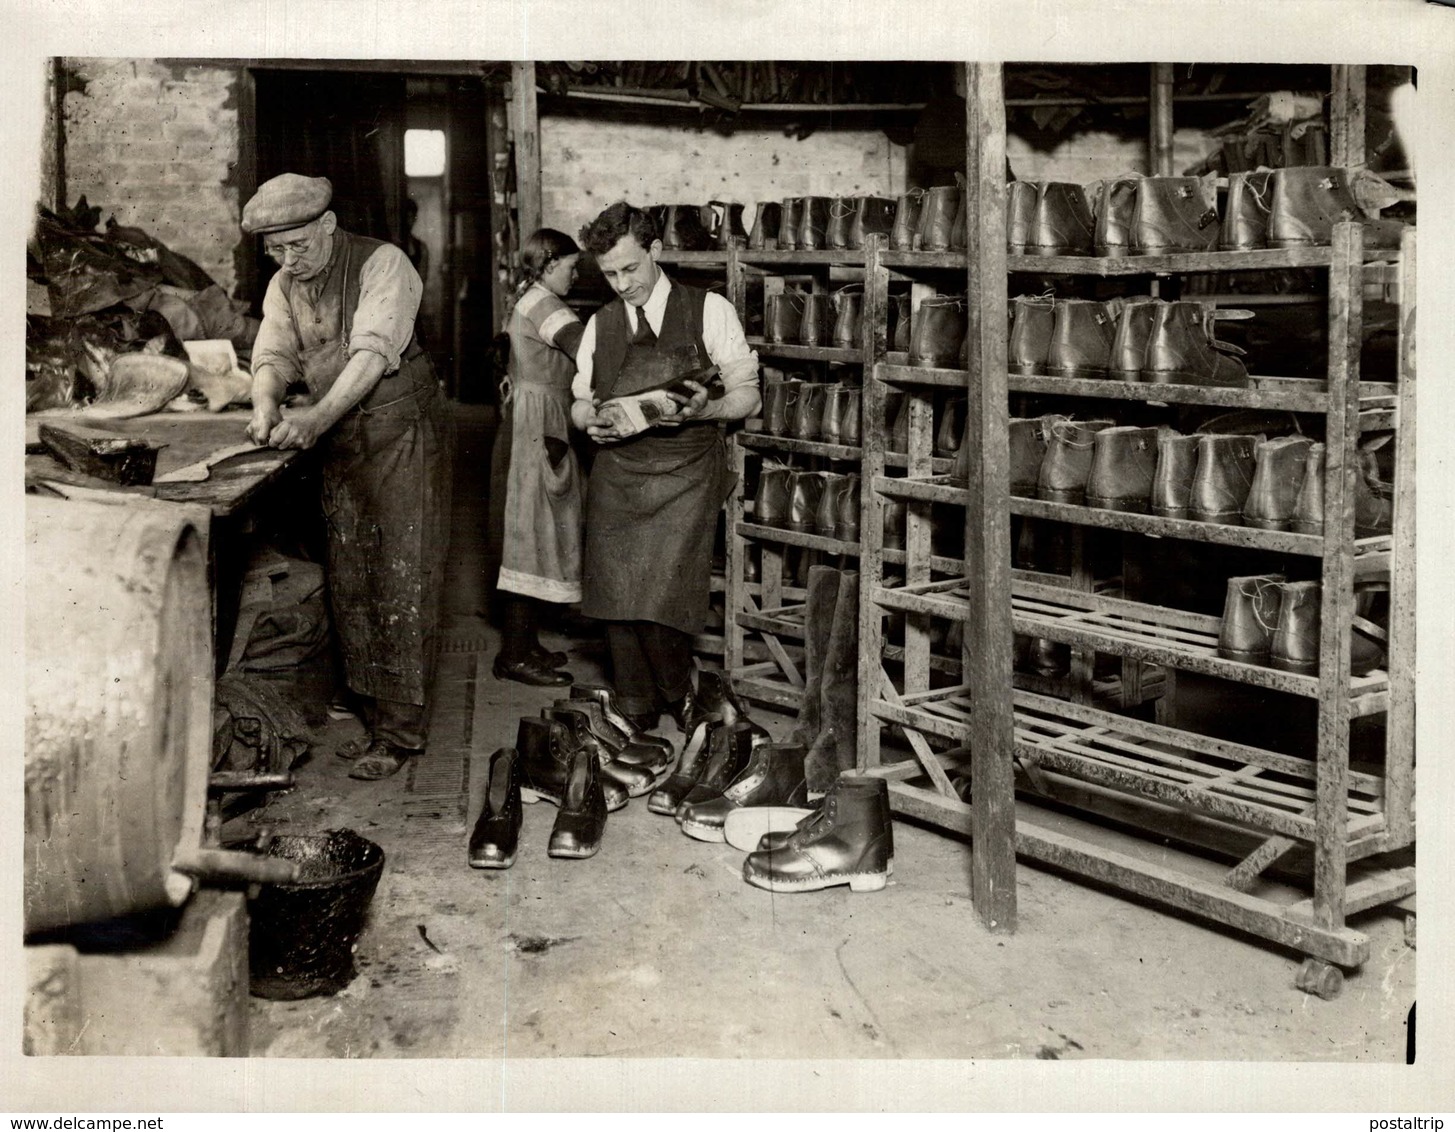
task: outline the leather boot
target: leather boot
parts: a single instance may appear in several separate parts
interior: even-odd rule
[[[652,221],[659,238],[665,239],[667,229],[667,222],[669,206],[665,205],[652,205],[645,209]]]
[[[958,205],[950,237],[950,246],[952,250],[965,251],[968,247],[968,194],[964,175],[957,171],[955,175],[959,189]]]
[[[818,196],[802,197],[797,238],[797,247],[801,250],[819,250],[826,247],[826,232],[829,216],[830,198]]]
[[[500,748],[492,755],[487,767],[485,796],[481,811],[473,828],[468,847],[468,863],[472,868],[489,869],[508,869],[516,859],[519,833],[522,822],[522,806],[517,752],[512,748]]]
[[[1118,316],[1110,350],[1107,376],[1113,380],[1140,381],[1148,343],[1156,318],[1159,299],[1138,296],[1124,300]]]
[[[789,423],[796,409],[796,404],[802,385],[801,381],[790,379],[765,384],[763,409],[764,433],[774,436],[785,436],[789,434]]]
[[[1033,255],[1052,256],[1091,255],[1093,251],[1095,221],[1082,185],[1062,182],[1040,182],[1037,186],[1036,205],[1026,252]]]
[[[1209,201],[1200,178],[1194,177],[1148,177],[1141,180],[1137,191],[1132,223],[1132,252],[1141,255],[1161,255],[1215,250],[1219,233],[1219,226],[1215,200]]]
[[[1011,373],[1026,375],[1040,375],[1046,372],[1055,320],[1055,300],[1049,296],[1018,296],[1012,300],[1012,323],[1008,345],[1008,367]]]
[[[1325,445],[1315,442],[1308,449],[1301,486],[1289,524],[1291,531],[1304,534],[1322,535],[1324,531],[1324,471]]]
[[[752,720],[742,717],[732,724],[722,726],[715,737],[709,759],[702,773],[675,810],[674,816],[680,825],[690,807],[700,805],[720,797],[726,787],[738,778],[748,766],[757,750],[770,744],[771,738],[766,730]]]
[[[934,445],[934,455],[944,458],[952,458],[959,453],[963,439],[968,409],[967,398],[953,395],[946,401]]]
[[[1397,221],[1368,219],[1360,208],[1350,187],[1347,170],[1324,165],[1274,169],[1272,177],[1272,199],[1268,221],[1268,246],[1279,249],[1330,245],[1334,224],[1348,220],[1364,223],[1364,247],[1369,248],[1398,248],[1403,225]]]
[[[788,522],[791,479],[794,470],[784,465],[769,466],[765,464],[759,475],[752,519],[755,524],[782,529],[786,527]]]
[[[1066,299],[1055,302],[1053,326],[1045,372],[1052,376],[1070,378],[1098,378],[1106,376],[1112,341],[1116,323],[1106,304],[1089,300]]]
[[[863,296],[862,292],[843,289],[834,294],[833,301],[836,311],[831,340],[833,346],[842,349],[857,349],[862,346],[861,317]]]
[[[916,250],[939,252],[950,250],[951,236],[960,202],[960,190],[955,186],[934,186],[927,190],[923,200],[914,240]]]
[[[1027,418],[1010,418],[1009,423],[1009,490],[1012,495],[1028,498],[1035,498],[1042,463],[1045,457],[1052,425],[1067,419],[1063,414],[1047,414],[1042,416]]]
[[[912,251],[914,238],[917,231],[925,190],[913,189],[898,198],[894,222],[890,236],[890,248],[897,251]]]
[[[807,807],[807,789],[804,770],[805,750],[801,745],[769,743],[753,747],[747,764],[717,797],[700,802],[683,804],[681,825],[683,832],[699,841],[724,842],[726,824],[733,811],[748,807]]]
[[[603,702],[614,703],[614,692],[601,686],[576,684],[572,686],[570,699],[556,701],[556,707],[574,709],[584,716],[586,729],[611,753],[612,758],[629,765],[643,768],[655,776],[664,773],[673,761],[672,746],[665,738],[636,730],[624,714],[604,707]],[[603,694],[611,699],[603,700]]]
[[[706,250],[711,248],[716,241],[704,221],[702,207],[698,205],[668,205],[664,223],[663,242],[664,248],[680,250]]]
[[[1271,210],[1271,170],[1232,173],[1229,178],[1227,199],[1218,243],[1223,250],[1236,251],[1261,249],[1267,246],[1268,226]]]
[[[1103,181],[1099,195],[1094,234],[1094,251],[1097,256],[1120,257],[1130,255],[1132,227],[1139,177],[1118,177]]]
[[[892,453],[902,453],[907,451],[908,421],[905,392],[900,389],[886,389],[884,396],[885,430],[885,443],[886,451]]]
[[[1314,442],[1304,436],[1283,436],[1260,442],[1255,449],[1256,466],[1252,484],[1242,510],[1243,523],[1247,526],[1273,530],[1288,530],[1293,515],[1304,476],[1309,452]]]
[[[596,760],[589,751],[579,747],[570,754],[564,793],[548,843],[548,856],[555,858],[584,859],[596,855],[606,825],[607,809],[601,772]]]
[[[1037,187],[1034,182],[1018,182],[1007,183],[1007,251],[1009,255],[1027,255],[1036,213]]]
[[[862,389],[855,387],[845,387],[838,421],[839,443],[847,446],[858,447],[861,443]]]
[[[1227,353],[1237,348],[1214,340],[1211,330],[1212,311],[1193,301],[1157,303],[1142,367],[1142,380],[1149,382],[1244,388],[1250,383],[1244,364]]]
[[[1110,420],[1079,421],[1063,420],[1050,424],[1047,450],[1039,472],[1037,495],[1042,500],[1074,504],[1084,504],[1086,486],[1094,457],[1095,434],[1115,424]]]
[[[1229,578],[1217,649],[1219,657],[1249,664],[1268,666],[1273,633],[1278,624],[1285,578],[1281,573]]]
[[[910,349],[912,320],[911,297],[907,292],[891,296],[889,341],[891,350],[901,353],[907,353]]]
[[[830,789],[842,793],[851,792],[872,800],[875,805],[881,808],[883,817],[889,829],[888,871],[891,876],[894,872],[894,851],[891,809],[886,779],[845,774],[830,785]],[[790,824],[779,824],[774,828],[763,832],[750,850],[779,852],[784,848],[794,832],[802,828],[819,815],[827,795],[828,790],[805,815]]]
[[[556,722],[522,716],[518,726],[516,749],[519,756],[522,802],[529,803],[545,800],[559,806],[565,796],[569,757],[573,750],[565,727]],[[603,789],[608,810],[615,811],[627,806],[628,796],[625,790],[615,783],[604,783]]]
[[[612,751],[592,734],[583,714],[567,701],[560,701],[557,706],[541,710],[542,718],[566,727],[569,745],[573,748],[587,751],[599,761],[604,779],[616,783],[631,797],[639,797],[652,791],[666,771],[668,763],[664,761],[659,774],[645,768],[616,760]]]
[[[839,497],[847,477],[845,473],[823,472],[818,474],[823,477],[823,487],[814,520],[813,533],[830,538],[842,537],[838,532]]]
[[[860,533],[861,487],[861,476],[857,473],[848,473],[838,495],[837,537],[845,541],[858,542]]]
[[[673,773],[648,798],[648,812],[663,815],[675,815],[678,807],[702,775],[711,756],[713,747],[719,742],[717,735],[731,725],[721,722],[712,722],[704,720],[695,726],[684,745]]]
[[[685,734],[690,734],[698,722],[705,720],[712,721],[734,722],[739,716],[745,714],[741,704],[732,688],[730,678],[722,671],[702,668],[698,673],[697,685],[694,694],[692,711],[683,729]]]
[[[1321,628],[1321,585],[1318,581],[1283,582],[1279,615],[1270,645],[1270,665],[1277,669],[1308,675],[1318,675]]]
[[[820,423],[819,438],[823,443],[843,444],[841,427],[844,406],[851,391],[849,386],[841,384],[827,385]]]
[[[748,236],[743,223],[744,205],[736,202],[712,201],[710,206],[716,209],[719,217],[716,235],[717,248],[724,250],[734,246],[742,248],[747,246]]]
[[[798,246],[798,236],[802,222],[803,208],[802,198],[784,198],[781,208],[781,219],[778,235],[778,250],[796,250]]]
[[[815,347],[829,346],[833,325],[832,297],[829,293],[816,292],[805,294],[802,316],[797,340],[803,345]]]
[[[825,243],[828,248],[836,250],[849,248],[849,232],[854,219],[857,203],[854,198],[834,197],[829,200],[827,227],[825,231]]]
[[[891,198],[870,196],[857,199],[855,211],[849,230],[849,241],[847,245],[850,249],[863,249],[868,236],[874,234],[887,235],[894,229],[896,202]]]
[[[766,322],[768,339],[776,344],[797,343],[803,319],[805,296],[801,291],[784,291],[766,297]]]
[[[828,624],[806,622],[806,652],[823,637],[818,685],[820,702],[817,733],[811,735],[806,727],[800,726],[793,737],[807,748],[805,766],[808,789],[815,792],[828,789],[841,772],[853,769],[857,762],[859,632],[859,573],[853,570],[834,571],[825,586],[837,586]],[[810,603],[806,617],[812,617],[823,609]]]
[[[793,472],[790,478],[790,492],[788,529],[802,533],[813,533],[824,484],[823,479],[824,472]]]
[[[1152,427],[1116,426],[1099,431],[1095,437],[1093,459],[1086,490],[1086,505],[1096,508],[1138,513],[1147,513],[1156,469],[1158,428]]]
[[[782,223],[782,207],[780,202],[759,202],[756,208],[754,225],[748,239],[748,248],[753,250],[776,249],[778,236]]]
[[[855,893],[884,889],[889,875],[892,839],[886,784],[883,779],[868,779],[846,776],[835,781],[814,816],[788,836],[780,848],[756,850],[745,859],[742,873],[749,884],[774,892],[806,892],[847,883]]]
[[[1255,463],[1256,446],[1261,436],[1202,434],[1198,436],[1197,463],[1190,490],[1187,517],[1195,521],[1239,525],[1243,506],[1251,486]]]
[[[1030,643],[1028,662],[1030,671],[1037,675],[1048,678],[1063,677],[1069,674],[1070,666],[1070,648],[1067,644],[1044,638],[1033,638]]]
[[[967,320],[963,296],[930,296],[921,302],[912,330],[909,365],[922,368],[955,368],[959,364],[961,349],[967,330]]]
[[[1157,444],[1157,465],[1152,487],[1150,502],[1151,513],[1160,517],[1183,519],[1187,518],[1192,486],[1198,459],[1199,437],[1195,435],[1184,436],[1169,429],[1159,433]]]
[[[805,384],[800,388],[796,406],[796,411],[791,421],[791,435],[797,439],[809,441],[818,440],[821,433],[823,417],[829,385],[822,383],[811,382]]]
[[[1375,451],[1389,440],[1385,437],[1361,441],[1359,448],[1357,473],[1355,479],[1354,502],[1356,539],[1390,534],[1392,526],[1393,484],[1381,481]]]

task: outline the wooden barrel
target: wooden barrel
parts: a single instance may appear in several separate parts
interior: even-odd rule
[[[24,901],[26,934],[184,902],[194,881],[172,867],[175,856],[201,846],[210,760],[213,668],[205,534],[192,520],[197,510],[143,499],[98,503],[27,496],[27,561]]]

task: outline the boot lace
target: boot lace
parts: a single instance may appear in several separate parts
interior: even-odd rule
[[[1270,603],[1268,596],[1269,591],[1281,589],[1283,582],[1270,578],[1259,577],[1250,579],[1253,586],[1253,592],[1249,593],[1247,580],[1239,587],[1244,596],[1252,598],[1250,606],[1257,624],[1266,632],[1273,632],[1276,628],[1276,624],[1269,621],[1265,616],[1265,609]]]

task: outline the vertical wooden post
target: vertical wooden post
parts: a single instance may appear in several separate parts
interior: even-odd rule
[[[1174,174],[1173,159],[1173,92],[1174,72],[1172,63],[1153,63],[1152,68],[1150,98],[1151,105],[1150,120],[1150,174],[1157,176],[1170,176]]]
[[[1403,233],[1398,279],[1400,315],[1398,334],[1398,427],[1395,454],[1391,594],[1387,669],[1390,680],[1390,701],[1387,718],[1385,820],[1392,849],[1407,845],[1414,837],[1411,811],[1414,792],[1416,622],[1415,610],[1416,590],[1415,556],[1416,474],[1416,229],[1411,225]]]
[[[1366,68],[1362,65],[1333,65],[1332,70],[1330,156],[1332,165],[1350,168],[1362,167],[1365,163],[1366,99],[1365,91]]]
[[[744,634],[737,615],[746,607],[743,578],[746,543],[736,529],[744,517],[743,485],[745,481],[745,452],[730,432],[728,438],[730,467],[737,486],[730,494],[725,504],[725,581],[724,585],[723,670],[730,675],[743,664]],[[728,250],[725,268],[727,297],[732,304],[741,325],[747,326],[745,284],[737,245],[731,245]]]
[[[513,281],[514,253],[518,245],[518,236],[513,234],[509,180],[510,167],[507,104],[498,91],[492,89],[487,97],[485,130],[489,164],[488,173],[490,200],[490,249],[492,289],[492,334],[498,334],[503,330]]]
[[[1002,66],[996,63],[967,65],[967,229],[971,251],[967,256],[968,358],[966,441],[979,456],[969,461],[965,548],[970,608],[962,658],[964,681],[975,691],[970,725],[974,846],[972,861],[972,899],[980,919],[993,932],[1012,932],[1016,924],[1015,854],[1016,832],[1012,759],[1013,755],[1008,450],[1007,318],[1005,152],[1006,131]]]
[[[881,262],[884,236],[869,235],[865,251],[865,288],[861,319],[864,347],[864,375],[861,405],[861,465],[859,659],[858,768],[865,769],[880,765],[881,723],[873,714],[873,704],[881,697],[883,637],[883,611],[873,598],[883,576],[883,504],[875,489],[875,480],[884,473],[885,425],[884,384],[876,371],[887,350],[888,271]]]
[[[233,98],[237,108],[238,140],[237,162],[233,170],[233,183],[237,189],[239,211],[256,192],[258,181],[258,139],[256,77],[252,69],[240,65],[236,73]],[[234,297],[250,300],[261,300],[257,239],[242,235],[239,228],[239,241],[234,250],[235,280]]]
[[[535,69],[534,61],[511,63],[510,130],[515,147],[518,222],[521,240],[541,226],[541,171]]]

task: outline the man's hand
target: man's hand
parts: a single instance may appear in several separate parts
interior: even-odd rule
[[[273,448],[306,450],[312,447],[327,429],[327,425],[314,408],[290,414],[273,427],[267,438],[267,444]]]
[[[601,413],[599,403],[580,400],[574,404],[572,410],[573,422],[596,444],[611,444],[623,438],[617,433],[613,419]]]
[[[689,400],[673,390],[667,393],[679,406],[675,413],[664,415],[658,419],[657,424],[673,426],[683,424],[702,416],[709,400],[707,388],[700,383],[689,379],[681,383],[693,391]]]
[[[260,445],[267,445],[272,432],[283,420],[281,411],[276,402],[271,401],[257,400],[247,431],[248,438]]]

